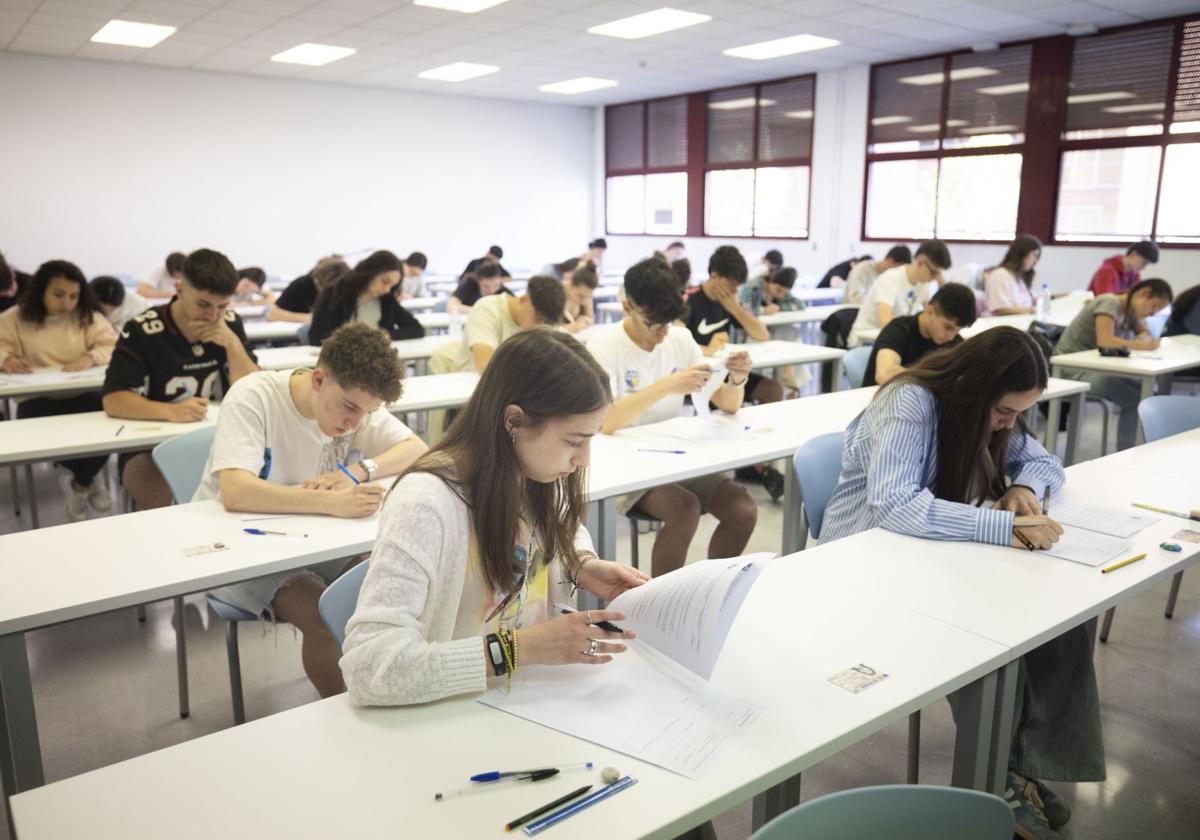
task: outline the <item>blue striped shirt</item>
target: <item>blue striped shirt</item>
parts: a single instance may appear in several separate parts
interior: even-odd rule
[[[933,491],[937,472],[937,415],[935,398],[927,389],[913,383],[887,387],[847,429],[843,448],[841,476],[823,517],[820,537],[822,544],[875,527],[925,538],[982,542],[1007,546],[1011,542],[1014,513],[936,498]],[[1059,458],[1048,453],[1035,438],[1013,431],[1005,471],[1013,483],[1029,487],[1040,499],[1046,487],[1056,493],[1066,481]]]

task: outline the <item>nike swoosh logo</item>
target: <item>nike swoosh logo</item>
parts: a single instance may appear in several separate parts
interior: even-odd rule
[[[708,324],[705,318],[698,324],[697,329],[700,335],[708,335],[724,326],[729,322],[728,317],[714,324]]]

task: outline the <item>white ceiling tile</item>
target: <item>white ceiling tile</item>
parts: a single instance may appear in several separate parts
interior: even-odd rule
[[[0,8],[18,9],[32,12],[39,4],[39,0],[0,0]]]
[[[90,43],[85,43],[74,53],[75,57],[117,62],[128,62],[135,59],[145,52],[143,48],[104,44]]]
[[[75,51],[73,45],[52,41],[44,41],[32,39],[23,39],[19,35],[9,43],[7,48],[14,51],[44,55],[69,56]]]

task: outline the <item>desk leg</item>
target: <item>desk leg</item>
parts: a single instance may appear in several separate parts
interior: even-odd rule
[[[783,500],[783,520],[781,554],[786,555],[803,550],[805,541],[804,528],[800,508],[799,490],[793,467],[792,456],[785,459],[785,486]]]
[[[1019,660],[1014,660],[997,671],[995,707],[993,722],[991,744],[991,756],[985,790],[999,796],[1003,795],[1006,785],[1009,758],[1012,740],[1016,690],[1018,681]]]
[[[1157,379],[1151,376],[1141,377],[1141,385],[1140,402],[1143,402],[1150,397],[1154,395]],[[1141,445],[1145,443],[1144,432],[1139,421],[1137,428],[1136,437],[1136,444]]]
[[[1070,409],[1068,421],[1066,448],[1064,463],[1067,467],[1073,464],[1078,460],[1079,431],[1081,427],[1084,408],[1085,393],[1080,393],[1070,397]],[[1057,420],[1053,428],[1057,429]]]
[[[959,709],[956,718],[957,728],[951,782],[952,786],[986,791],[990,772],[990,756],[994,725],[998,671],[987,674],[958,692]]]
[[[33,468],[33,464],[25,464],[25,471],[32,528],[36,529],[40,528],[36,492],[34,483]]]
[[[841,381],[843,373],[841,357],[829,362],[831,373],[831,392],[839,391],[841,387]]]
[[[752,804],[752,832],[755,832],[772,819],[799,804],[800,796],[801,774],[796,775],[754,797]]]
[[[13,511],[15,517],[20,517],[20,488],[21,484],[17,467],[14,465],[9,467],[11,480]]]
[[[24,633],[18,633],[0,637],[0,776],[11,822],[11,807],[7,805],[8,798],[19,792],[41,786],[44,782],[35,710]]]
[[[1047,451],[1051,454],[1057,454],[1057,443],[1059,430],[1061,406],[1062,402],[1061,399],[1054,399],[1049,401],[1044,440],[1044,445]]]

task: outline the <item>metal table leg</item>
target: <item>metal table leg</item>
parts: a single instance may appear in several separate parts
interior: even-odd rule
[[[35,486],[34,483],[33,468],[33,464],[25,464],[25,471],[32,528],[36,529],[40,528]]]
[[[990,760],[997,691],[998,671],[989,673],[962,689],[958,693],[959,708],[956,716],[957,728],[951,782],[952,786],[986,791],[990,774]]]
[[[1079,433],[1082,423],[1082,416],[1084,409],[1085,393],[1079,393],[1070,397],[1070,408],[1068,422],[1066,448],[1064,463],[1067,467],[1073,464],[1078,460]],[[1054,427],[1057,432],[1057,420]]]
[[[1003,795],[1006,784],[1008,765],[1013,733],[1015,701],[1018,678],[1019,660],[1014,660],[1006,665],[997,672],[995,710],[993,721],[991,744],[991,756],[985,790],[999,796]]]
[[[35,710],[24,633],[18,633],[0,637],[0,779],[6,799],[19,792],[41,786],[44,780]]]
[[[840,391],[842,375],[843,375],[841,358],[840,357],[829,362],[831,373],[831,392]]]
[[[756,831],[773,818],[799,804],[800,798],[801,774],[796,775],[754,797],[752,804],[752,831]]]
[[[801,515],[798,483],[796,479],[793,467],[793,458],[787,457],[784,472],[785,484],[783,500],[783,520],[781,554],[786,555],[802,550],[805,542],[804,523]]]

